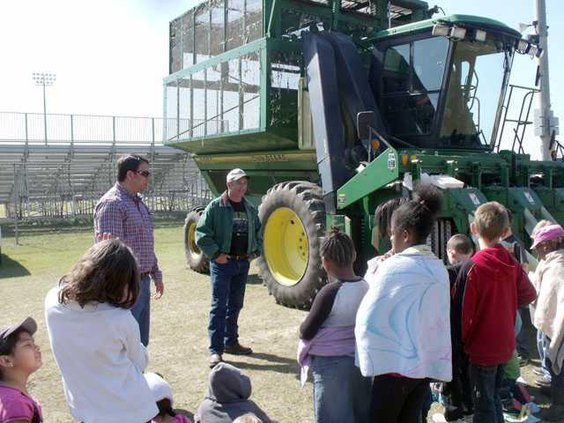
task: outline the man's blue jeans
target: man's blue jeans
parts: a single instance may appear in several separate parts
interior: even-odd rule
[[[499,392],[502,385],[503,377],[503,365],[493,366],[483,366],[470,364],[470,380],[472,388],[472,395],[474,403],[474,408],[473,423],[504,423],[502,407]]]
[[[366,378],[362,376],[359,369],[354,365],[354,357],[342,356],[313,356],[311,365],[314,382],[314,411],[316,423],[346,422],[357,423],[369,422],[369,418],[371,391],[371,378]]]
[[[238,319],[240,311],[243,307],[245,290],[249,267],[249,261],[245,259],[240,259],[230,258],[226,264],[218,264],[213,259],[210,263],[210,271],[212,290],[212,299],[208,329],[210,344],[209,350],[211,354],[222,354],[225,345],[235,345],[238,341]]]
[[[134,306],[132,307],[131,312],[138,323],[139,324],[141,341],[146,347],[149,343],[150,321],[150,301],[151,293],[150,286],[151,280],[150,276],[147,276],[140,280],[140,289],[139,296]]]

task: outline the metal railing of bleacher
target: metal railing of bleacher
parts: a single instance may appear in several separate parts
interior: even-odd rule
[[[96,201],[115,181],[117,159],[121,154],[134,153],[146,156],[151,163],[153,177],[150,190],[145,193],[147,203],[155,212],[183,212],[196,205],[204,204],[211,198],[211,194],[189,154],[163,145],[163,133],[174,133],[188,122],[152,117],[107,116],[64,114],[47,114],[8,112],[0,112],[0,219],[11,220],[61,219],[80,216],[91,216]]]
[[[190,126],[188,119],[144,117],[65,114],[49,114],[10,112],[0,112],[0,142],[23,142],[46,145],[75,143],[79,144],[90,143],[102,144],[121,143],[151,143],[161,144],[165,133],[181,133],[185,127]]]

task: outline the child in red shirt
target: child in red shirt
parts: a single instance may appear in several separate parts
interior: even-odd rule
[[[515,346],[515,336],[514,331],[517,307],[529,304],[536,298],[535,290],[519,263],[500,243],[506,234],[509,226],[509,220],[505,207],[498,202],[489,202],[479,206],[475,213],[475,219],[471,226],[472,233],[479,238],[480,251],[464,264],[458,277],[453,292],[453,341],[461,344],[470,364],[470,377],[474,406],[474,422],[504,423],[499,393],[503,377],[503,365],[511,359]]]

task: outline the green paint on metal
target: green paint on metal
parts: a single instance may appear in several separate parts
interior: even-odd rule
[[[469,15],[452,15],[443,17],[428,19],[392,28],[385,29],[376,33],[370,38],[376,41],[393,37],[409,35],[420,32],[430,31],[436,23],[446,23],[452,25],[465,26],[495,30],[509,36],[520,39],[521,35],[518,31],[496,20],[487,18]]]
[[[337,205],[339,209],[343,209],[360,200],[364,197],[383,187],[393,181],[398,179],[399,175],[399,159],[397,151],[391,147],[385,150],[376,158],[363,170],[337,190]]]
[[[316,27],[347,34],[357,44],[364,63],[370,63],[373,50],[432,38],[431,32],[434,24],[467,27],[471,38],[475,28],[488,32],[487,43],[509,49],[522,37],[517,31],[493,19],[458,14],[428,20],[428,4],[418,0],[401,0],[391,4],[411,8],[411,13],[394,17],[388,29],[387,0],[376,0],[366,4],[365,13],[344,9],[352,4],[339,0],[263,0],[261,7],[262,21],[253,41],[245,42],[245,13],[241,18],[241,35],[236,48],[229,48],[230,33],[223,27],[223,44],[215,50],[221,53],[197,64],[198,53],[208,57],[211,52],[196,52],[195,11],[191,12],[191,56],[186,61],[194,64],[164,78],[165,117],[176,119],[176,128],[169,128],[167,145],[194,153],[194,159],[215,195],[225,190],[225,174],[234,167],[244,168],[251,177],[249,198],[258,205],[263,194],[276,183],[288,181],[308,181],[320,184],[316,154],[311,134],[304,140],[304,129],[311,125],[311,114],[316,113],[315,105],[310,105],[300,31],[312,30]],[[337,190],[337,212],[326,216],[327,227],[338,226],[354,238],[360,257],[367,258],[373,250],[371,244],[374,212],[377,206],[387,200],[405,193],[399,182],[409,173],[415,182],[425,174],[445,174],[464,182],[464,188],[445,189],[441,219],[453,221],[456,231],[467,233],[475,209],[486,201],[495,200],[507,205],[513,212],[514,223],[523,239],[527,235],[522,228],[548,216],[563,222],[564,215],[564,163],[532,161],[529,156],[512,152],[493,153],[488,146],[472,149],[453,136],[444,140],[437,129],[436,134],[428,135],[428,144],[395,137],[391,146]],[[427,90],[421,89],[433,70],[416,75],[420,70],[411,64],[415,59],[415,42],[408,44],[409,54],[403,58],[408,67],[409,89],[397,96],[411,97],[437,92],[434,127],[438,128],[453,113],[448,113],[447,93],[457,92],[450,84],[456,67],[452,66],[457,47],[467,46],[469,54],[481,47],[468,38],[464,42],[445,42],[444,61],[450,61],[435,88]],[[460,91],[459,98],[465,116],[472,113],[468,98]],[[347,121],[346,146],[357,141],[351,124]],[[376,101],[382,111],[386,98],[398,93],[384,90]],[[209,47],[213,41],[210,8],[207,39]],[[229,5],[223,2],[223,22],[229,21]],[[383,114],[384,124],[390,128],[392,118]],[[194,10],[203,10],[213,4],[207,1]],[[539,184],[531,182],[535,173],[542,176]],[[419,76],[421,87],[415,87],[414,76]],[[497,104],[489,104],[481,110],[493,110]],[[198,100],[194,94],[196,90],[204,93]],[[406,101],[405,106],[424,111]],[[167,104],[176,111],[167,115]],[[245,70],[252,75],[245,81]],[[379,239],[379,250],[386,244]],[[509,68],[500,64],[499,72]],[[350,119],[343,114],[334,118]],[[180,97],[190,93],[188,101]],[[423,147],[404,148],[411,144]],[[301,130],[298,134],[298,115]],[[424,59],[417,66],[425,66]]]

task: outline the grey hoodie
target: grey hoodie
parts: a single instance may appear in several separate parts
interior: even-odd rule
[[[215,366],[211,371],[209,377],[209,382],[208,393],[200,405],[197,412],[194,417],[196,423],[230,423],[238,417],[249,412],[253,413],[265,423],[271,423],[270,418],[261,410],[259,406],[249,399],[252,390],[250,378],[242,373],[239,369],[232,365],[222,362]]]

